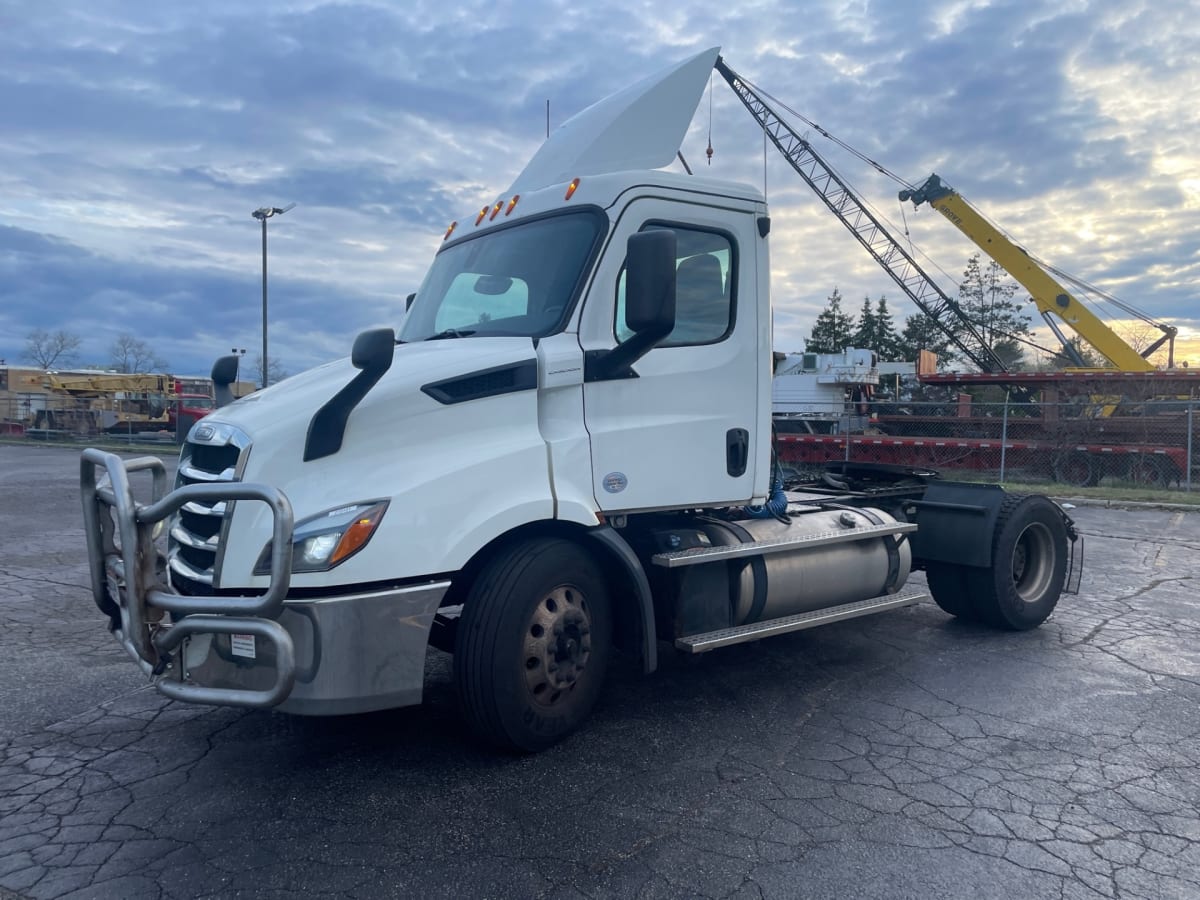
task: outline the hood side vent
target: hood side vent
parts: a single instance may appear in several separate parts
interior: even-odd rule
[[[524,361],[491,368],[424,385],[421,390],[436,401],[447,405],[511,393],[536,389],[538,368],[536,358]]]

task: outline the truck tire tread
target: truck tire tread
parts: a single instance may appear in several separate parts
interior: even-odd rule
[[[599,693],[610,652],[611,620],[605,583],[593,559],[575,544],[564,539],[544,538],[512,543],[485,565],[470,590],[458,629],[454,671],[464,715],[471,728],[488,743],[511,752],[533,752],[552,745],[575,729],[589,713]],[[549,593],[569,584],[584,596],[591,615],[591,649],[581,675],[560,710],[541,709],[522,685],[521,646],[533,612]]]
[[[971,597],[966,567],[954,564],[928,562],[925,568],[927,584],[935,602],[944,612],[961,619],[972,622],[979,621],[980,617]]]
[[[965,575],[972,606],[979,619],[994,627],[1006,630],[1026,630],[1038,627],[1054,610],[1065,583],[1067,571],[1067,531],[1061,513],[1053,502],[1042,496],[1013,495],[1005,498],[1000,508],[993,533],[992,566],[986,569],[967,569]]]

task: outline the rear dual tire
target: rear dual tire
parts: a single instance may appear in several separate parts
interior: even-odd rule
[[[1053,612],[1066,581],[1068,552],[1066,523],[1056,505],[1045,497],[1012,497],[1005,498],[998,515],[993,536],[991,568],[984,569],[944,563],[927,563],[927,581],[935,601],[945,612],[968,621],[976,621],[1007,630],[1027,630],[1039,626]]]

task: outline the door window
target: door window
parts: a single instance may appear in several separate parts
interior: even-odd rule
[[[731,287],[736,283],[736,252],[731,238],[723,233],[661,224],[648,224],[643,230],[671,229],[676,234],[676,322],[674,328],[658,346],[665,347],[715,343],[725,338],[731,330],[734,319],[734,292]],[[625,272],[622,268],[617,287],[615,334],[619,342],[623,342],[633,335],[625,319]]]

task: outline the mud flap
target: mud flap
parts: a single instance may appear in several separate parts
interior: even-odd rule
[[[989,568],[992,563],[993,536],[1001,505],[1008,495],[1003,489],[995,485],[933,481],[928,485],[923,499],[915,501],[917,532],[909,537],[915,562],[940,562],[976,568]]]

